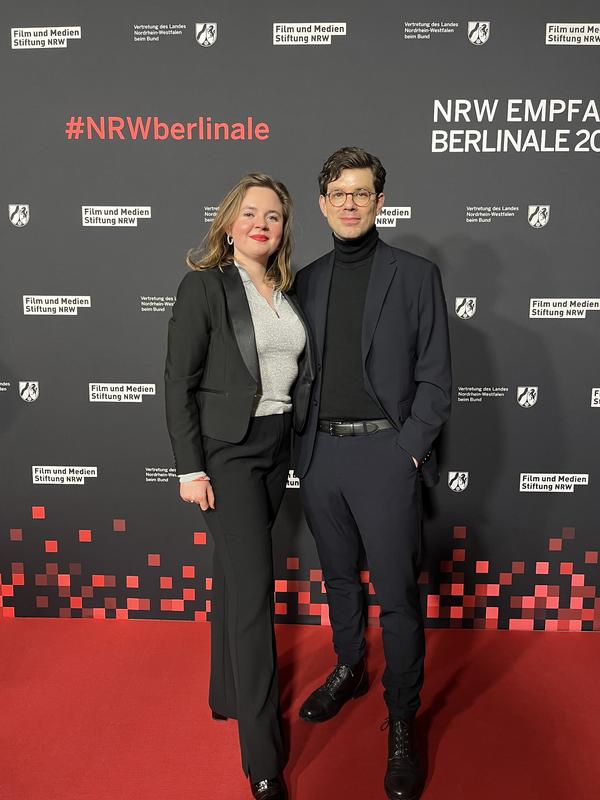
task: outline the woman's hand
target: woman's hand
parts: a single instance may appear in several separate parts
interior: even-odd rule
[[[205,478],[197,478],[193,480],[180,483],[180,496],[183,501],[199,504],[201,509],[205,512],[208,508],[215,509],[215,500],[213,490],[209,480]]]

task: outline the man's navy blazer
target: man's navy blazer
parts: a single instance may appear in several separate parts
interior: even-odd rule
[[[451,365],[446,304],[438,266],[422,257],[390,246],[380,240],[376,247],[364,306],[362,332],[362,363],[365,389],[397,431],[397,444],[420,462],[424,483],[431,487],[438,482],[439,476],[433,444],[450,412],[451,402]],[[294,440],[294,468],[299,479],[306,475],[311,461],[318,426],[325,334],[329,293],[334,264],[334,250],[298,272],[295,285],[297,298],[310,328],[316,369],[306,422],[301,431],[296,430]]]

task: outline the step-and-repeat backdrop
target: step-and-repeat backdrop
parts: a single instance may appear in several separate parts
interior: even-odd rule
[[[0,382],[1,472],[0,615],[111,618],[211,619],[211,549],[200,511],[180,501],[165,424],[162,381],[167,323],[188,248],[199,245],[225,192],[247,171],[264,171],[286,182],[296,203],[295,265],[298,269],[331,248],[331,234],[318,209],[316,177],[325,158],[341,145],[359,145],[379,156],[388,170],[385,205],[377,222],[383,240],[435,260],[442,270],[450,318],[454,368],[453,414],[439,445],[443,480],[426,498],[426,554],[420,581],[428,626],[583,631],[600,627],[598,564],[600,281],[598,277],[598,167],[600,148],[600,10],[595,0],[534,2],[339,2],[194,3],[189,0],[86,3],[37,1],[2,4],[2,261]],[[277,620],[321,624],[329,619],[318,559],[299,504],[296,477],[292,474],[274,534]],[[371,624],[378,624],[377,598],[365,563],[362,575]]]

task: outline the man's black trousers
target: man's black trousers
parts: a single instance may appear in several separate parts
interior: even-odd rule
[[[339,663],[356,664],[364,654],[365,601],[360,579],[361,539],[366,553],[371,578],[379,604],[386,668],[383,676],[384,698],[391,715],[407,717],[413,716],[420,704],[419,694],[422,686],[425,647],[423,621],[417,580],[421,551],[421,479],[410,455],[397,444],[397,433],[393,428],[369,434],[338,437],[319,431],[309,471],[301,482],[301,495],[307,521],[316,541],[327,593],[334,646]]]
[[[233,444],[203,436],[207,466],[215,496],[215,509],[204,512],[205,522],[214,541],[213,581],[211,615],[211,669],[209,703],[213,711],[238,720],[242,765],[245,773],[255,781],[273,777],[283,769],[283,744],[280,724],[276,650],[274,632],[274,595],[271,529],[285,491],[290,459],[290,413],[252,418],[248,433],[241,443]]]

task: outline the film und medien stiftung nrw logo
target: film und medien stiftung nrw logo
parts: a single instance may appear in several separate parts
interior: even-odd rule
[[[468,24],[467,35],[470,42],[474,45],[483,45],[488,41],[490,34],[490,21],[469,21]]]
[[[25,315],[66,315],[77,316],[79,308],[91,308],[91,296],[63,295],[23,295],[23,311]]]
[[[477,297],[455,297],[455,312],[458,317],[462,319],[470,319],[476,314],[477,301]]]
[[[332,23],[324,22],[286,23],[274,22],[273,27],[273,45],[331,45],[333,36],[346,36],[347,31],[345,22]]]
[[[546,24],[546,45],[568,45],[575,46],[600,45],[600,22],[585,22],[569,23],[551,22]]]
[[[469,472],[461,471],[448,471],[448,487],[455,492],[462,492],[466,490],[469,482]]]
[[[30,217],[29,204],[9,204],[8,209],[9,221],[16,227],[23,227],[28,224]]]
[[[19,381],[19,394],[22,400],[26,402],[33,402],[37,400],[39,396],[39,381]]]
[[[539,394],[538,386],[518,386],[517,389],[516,398],[519,405],[524,408],[532,408],[537,402]]]
[[[82,226],[104,226],[137,227],[138,219],[151,219],[151,206],[82,206]]]
[[[98,466],[53,465],[32,465],[32,478],[33,484],[56,484],[60,485],[69,484],[76,484],[81,485],[85,484],[86,479],[98,477]]]
[[[399,219],[411,219],[412,213],[412,207],[399,207],[383,206],[380,210],[376,217],[375,223],[376,227],[396,227],[396,224]]]
[[[144,396],[154,396],[156,392],[155,384],[131,383],[89,383],[89,402],[102,402],[125,403],[132,402],[141,403]]]
[[[591,392],[591,401],[590,406],[596,408],[600,408],[600,387],[592,387]]]
[[[550,205],[541,205],[537,204],[528,206],[528,221],[531,227],[538,229],[547,225],[550,215]]]
[[[214,22],[195,22],[195,37],[198,44],[204,47],[211,47],[217,41],[218,33],[218,25]]]
[[[81,26],[48,26],[44,27],[35,27],[11,28],[11,49],[40,49],[67,48],[70,39],[81,39]]]
[[[589,485],[589,474],[585,473],[520,473],[519,484],[519,488],[520,492],[533,492],[537,493],[550,492],[573,493],[576,487],[584,487]]]

